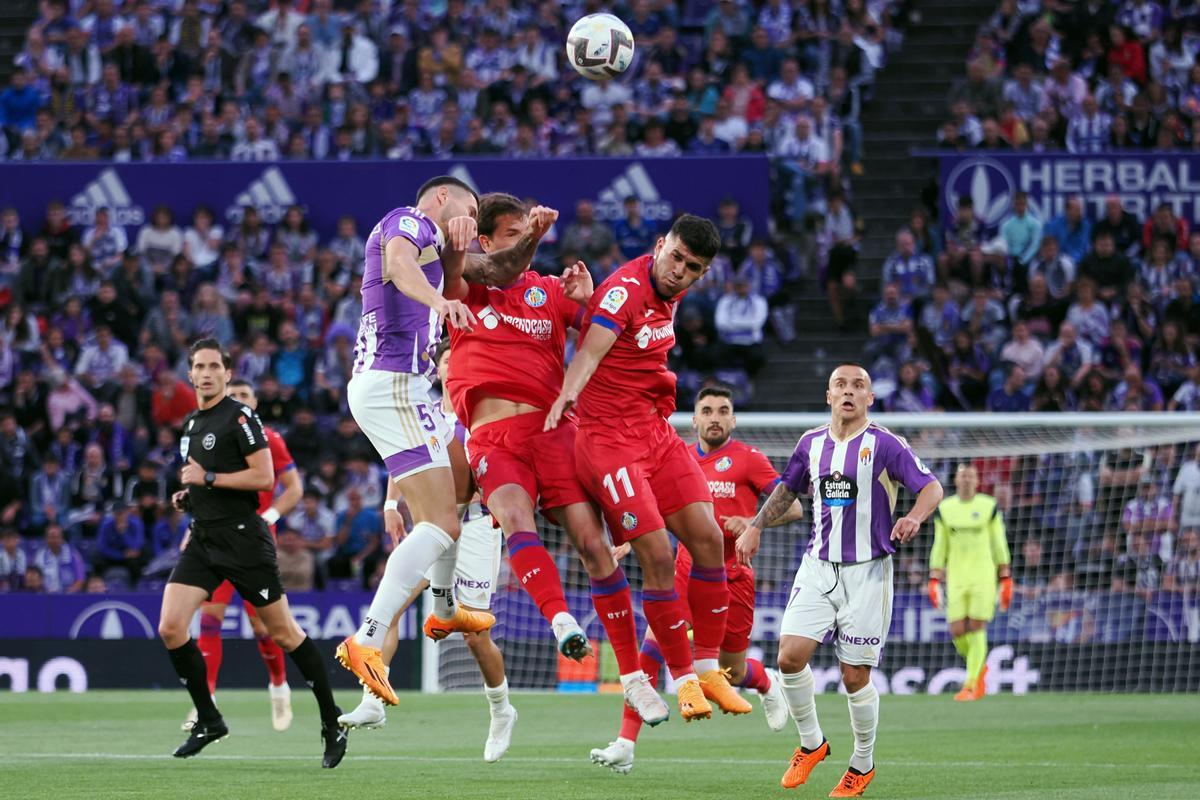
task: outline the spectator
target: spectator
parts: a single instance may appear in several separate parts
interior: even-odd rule
[[[40,567],[31,564],[27,566],[21,591],[28,593],[42,593],[46,592],[43,572]]]
[[[1048,366],[1043,369],[1041,378],[1038,383],[1031,399],[1030,410],[1038,412],[1061,412],[1074,410],[1076,404],[1073,392],[1070,389],[1061,369],[1057,366]]]
[[[1028,381],[1037,382],[1041,376],[1045,356],[1042,344],[1030,335],[1027,323],[1018,319],[1012,325],[1012,338],[1000,351],[1000,362],[1011,363],[1020,366],[1023,374]]]
[[[1114,569],[1111,589],[1115,592],[1129,592],[1149,602],[1161,587],[1165,571],[1165,565],[1159,555],[1153,551],[1150,536],[1134,536],[1128,554],[1118,557]]]
[[[89,393],[59,367],[53,367],[47,371],[47,382],[51,389],[46,401],[47,416],[51,432],[58,432],[68,420],[77,421],[90,421],[95,419],[98,407],[96,402]]]
[[[1043,279],[1046,289],[1055,300],[1064,300],[1070,295],[1076,276],[1076,265],[1072,257],[1060,252],[1058,239],[1053,235],[1043,236],[1036,256],[1028,265],[1027,275],[1029,279],[1039,276]]]
[[[94,225],[83,234],[82,243],[93,263],[106,274],[110,273],[121,263],[123,253],[128,247],[128,242],[123,229],[119,226],[114,227],[110,223],[110,211],[106,206],[96,209],[94,217]]]
[[[83,558],[77,550],[65,541],[62,527],[57,524],[51,524],[45,530],[45,542],[36,552],[33,558],[33,565],[39,569],[43,577],[44,590],[49,593],[77,593],[83,589],[86,573],[86,569]]]
[[[1080,280],[1076,286],[1075,301],[1068,309],[1067,320],[1073,325],[1079,336],[1094,347],[1098,347],[1108,334],[1110,319],[1109,311],[1096,300],[1095,284],[1090,280]]]
[[[321,493],[309,487],[304,493],[300,507],[287,517],[287,526],[289,530],[298,534],[304,543],[305,548],[313,553],[319,564],[323,564],[332,556],[339,524],[335,513],[323,504]]]
[[[1189,229],[1187,222],[1174,214],[1171,206],[1166,203],[1160,203],[1155,209],[1151,218],[1146,220],[1142,227],[1141,244],[1144,251],[1150,251],[1153,243],[1157,239],[1164,239],[1170,246],[1171,251],[1186,251],[1188,247]]]
[[[1124,375],[1129,366],[1140,364],[1142,360],[1142,347],[1140,341],[1130,335],[1123,319],[1117,318],[1110,321],[1109,334],[1099,345],[1099,370],[1109,382],[1116,382]]]
[[[966,102],[979,117],[996,117],[1002,95],[1002,88],[998,81],[988,75],[983,61],[976,59],[967,64],[967,77],[957,82],[950,91],[949,102],[951,106],[961,102]]]
[[[1079,111],[1069,116],[1069,124],[1067,136],[1067,149],[1073,153],[1094,153],[1103,151],[1108,144],[1112,120],[1110,116],[1101,112],[1095,97],[1089,93],[1084,97]]]
[[[934,401],[932,394],[922,381],[918,367],[915,362],[909,361],[901,365],[898,374],[897,388],[886,402],[886,407],[889,412],[924,413],[933,409]]]
[[[614,240],[622,258],[629,260],[651,251],[656,238],[656,231],[654,225],[642,216],[640,202],[636,196],[630,195],[625,198],[623,204],[624,216],[614,222],[612,228]]]
[[[1168,405],[1167,410],[1172,411],[1195,411],[1200,410],[1200,366],[1193,368],[1190,372],[1188,378],[1176,391]]]
[[[1007,335],[1005,324],[1006,315],[1003,306],[991,296],[987,290],[981,287],[974,290],[971,302],[964,305],[961,311],[962,326],[971,333],[973,340],[992,356],[996,353]]]
[[[144,550],[146,543],[145,530],[140,516],[131,513],[131,508],[122,501],[114,501],[110,509],[100,524],[97,541],[96,569],[110,580],[114,570],[125,571],[131,586],[139,579],[147,554]]]
[[[961,319],[958,306],[950,299],[949,289],[941,283],[933,285],[931,301],[923,306],[919,319],[920,326],[931,335],[935,344],[943,351],[950,351],[955,332],[961,327]]]
[[[0,534],[0,591],[17,591],[23,586],[24,578],[28,565],[28,557],[21,545],[20,533],[14,528],[6,526]]]
[[[990,361],[983,348],[976,344],[971,333],[964,328],[955,333],[948,363],[948,379],[945,389],[945,397],[939,404],[945,407],[954,407],[964,410],[975,410],[983,407],[987,397],[987,377],[990,367]]]
[[[195,394],[188,383],[181,380],[170,370],[162,370],[155,379],[155,385],[150,401],[152,422],[157,426],[163,426],[179,431],[185,417],[197,408]]]
[[[1014,111],[1018,117],[1026,122],[1031,122],[1044,106],[1045,100],[1045,93],[1040,83],[1035,82],[1033,68],[1027,63],[1020,63],[1013,69],[1013,79],[1006,83],[1003,90],[1003,96],[1005,100],[1013,104]]]
[[[1024,271],[1035,257],[1042,240],[1042,222],[1028,211],[1028,197],[1025,192],[1017,191],[1013,198],[1013,212],[1000,227],[1000,235],[1004,239],[1009,257],[1016,261],[1018,268]]]
[[[868,353],[873,357],[886,357],[898,362],[904,360],[902,356],[910,334],[913,329],[911,306],[903,300],[899,285],[895,283],[885,283],[881,301],[869,314],[869,331],[871,339],[868,345]]]
[[[95,331],[95,343],[84,346],[74,372],[84,385],[93,390],[102,393],[111,391],[115,387],[120,371],[129,360],[128,350],[124,344],[114,338],[111,329],[106,325],[99,325]]]
[[[337,517],[336,549],[328,564],[331,577],[350,578],[359,578],[373,573],[376,559],[378,561],[383,525],[379,513],[372,508],[365,507],[360,492],[352,487],[346,494],[347,506]]]
[[[17,134],[31,130],[34,125],[37,110],[42,106],[42,98],[40,92],[31,84],[32,76],[24,70],[18,69],[13,73],[9,87],[0,93],[0,118],[7,127]]]
[[[916,252],[915,241],[911,231],[901,230],[895,236],[896,248],[883,264],[882,279],[885,283],[894,283],[898,285],[903,300],[908,303],[923,301],[929,297],[935,281],[934,264],[930,255]]]
[[[280,535],[277,556],[282,584],[286,592],[312,591],[314,589],[316,570],[316,561],[311,550],[306,547],[304,541],[298,533],[289,530]]]
[[[751,282],[745,275],[739,274],[733,279],[732,290],[721,297],[717,304],[715,315],[716,329],[727,355],[725,362],[743,369],[753,378],[766,363],[762,350],[763,328],[768,318],[768,305],[764,296],[751,292]]]
[[[1134,254],[1140,246],[1142,233],[1134,216],[1122,207],[1119,198],[1113,196],[1106,199],[1104,215],[1092,229],[1092,242],[1098,246],[1101,237],[1107,234],[1112,239],[1114,252],[1130,255]]]
[[[1026,375],[1020,366],[1014,363],[1008,367],[1004,384],[990,393],[987,402],[987,410],[991,412],[1024,412],[1030,409],[1030,398],[1025,392]]]
[[[1084,258],[1079,267],[1079,277],[1090,279],[1094,286],[1094,290],[1102,302],[1108,304],[1120,297],[1124,297],[1126,286],[1136,278],[1134,269],[1128,257],[1117,249],[1113,235],[1106,230],[1097,230],[1094,251]]]
[[[161,275],[166,273],[169,263],[183,251],[183,234],[173,222],[172,212],[165,205],[156,207],[152,213],[150,223],[142,227],[138,235],[135,246],[137,252],[148,264],[154,273]]]
[[[1162,411],[1164,405],[1162,392],[1156,384],[1143,378],[1140,369],[1132,363],[1125,371],[1124,380],[1113,389],[1111,404],[1113,410],[1125,410],[1131,407],[1136,410],[1147,411]]]

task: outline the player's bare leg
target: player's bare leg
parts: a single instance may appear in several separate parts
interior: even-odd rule
[[[732,686],[728,676],[719,666],[719,650],[724,637],[730,599],[724,561],[723,536],[714,519],[711,502],[689,503],[665,518],[668,528],[673,531],[692,556],[693,563],[688,582],[688,602],[692,616],[695,665],[705,696],[719,706],[724,713],[745,714],[752,710],[751,706]]]
[[[175,757],[186,758],[199,753],[203,748],[227,735],[228,730],[217,708],[209,690],[206,665],[199,648],[189,635],[188,629],[191,619],[209,594],[205,589],[179,583],[168,583],[164,590],[158,631],[177,674],[184,683],[197,711],[197,721],[191,729],[189,737],[174,753]]]
[[[484,683],[484,692],[489,702],[490,722],[484,753],[484,762],[493,763],[501,759],[510,747],[513,730],[518,719],[517,710],[510,704],[503,655],[491,637],[489,630],[480,633],[464,635],[464,640],[478,664]]]
[[[386,725],[386,713],[384,703],[364,685],[362,698],[359,705],[351,712],[340,715],[337,722],[351,728],[378,729]],[[381,646],[381,659],[385,677],[390,676],[390,665],[398,648],[398,622],[400,618],[422,593],[429,583],[423,581],[414,590],[393,619],[387,630]]]
[[[591,652],[590,642],[574,617],[569,612],[557,567],[537,534],[533,501],[522,487],[513,482],[493,489],[487,497],[488,509],[503,531],[507,543],[510,563],[514,572],[520,579],[522,586],[551,625],[560,651],[564,656],[580,661]]]
[[[338,661],[387,704],[395,705],[399,701],[387,680],[379,648],[392,621],[431,566],[454,545],[460,533],[460,524],[455,509],[455,484],[452,471],[446,467],[435,467],[403,478],[396,482],[415,521],[412,531],[397,545],[388,559],[383,578],[359,631],[342,642],[337,649]],[[455,629],[475,631],[490,628],[495,619],[489,614],[471,614],[458,610],[454,618]]]
[[[819,724],[815,702],[814,679],[809,663],[819,644],[816,640],[800,636],[784,635],[781,639],[778,659],[783,695],[791,716],[795,723],[800,737],[800,747],[796,748],[780,784],[785,788],[794,788],[806,782],[813,769],[830,754],[830,749]]]
[[[558,520],[562,522],[589,576],[593,604],[614,650],[626,703],[643,720],[653,726],[669,719],[669,708],[659,695],[643,668],[638,649],[636,624],[628,582],[604,536],[598,514],[590,503],[575,503],[552,511]]]
[[[319,707],[321,722],[321,735],[325,746],[322,767],[333,768],[340,763],[345,753],[347,744],[347,731],[337,720],[342,711],[335,703],[325,663],[315,645],[291,615],[285,594],[279,600],[257,608],[258,615],[271,636],[292,659],[311,688]]]
[[[789,717],[788,709],[782,693],[781,681],[777,672],[765,668],[761,661],[747,658],[747,651],[731,652],[721,649],[719,656],[720,667],[732,686],[751,689],[758,693],[768,725],[774,731],[779,731],[784,728]]]
[[[829,797],[855,797],[862,795],[874,776],[873,755],[879,711],[879,695],[871,680],[871,666],[841,663],[842,681],[846,688],[851,723],[855,744],[848,768],[841,780],[831,793]]]
[[[677,684],[677,699],[681,714],[685,721],[711,718],[712,708],[705,696],[693,662],[692,645],[687,636],[687,615],[674,587],[674,550],[664,528],[635,537],[630,544],[643,569],[643,609],[649,627],[658,643],[666,665]]]
[[[289,728],[293,720],[293,712],[291,706],[291,691],[286,679],[286,667],[283,650],[273,638],[252,605],[245,603],[245,609],[261,656],[269,674],[268,694],[271,702],[272,724],[274,730],[282,732]]]

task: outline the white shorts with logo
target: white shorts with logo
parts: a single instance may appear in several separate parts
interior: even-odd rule
[[[496,591],[501,559],[502,532],[493,525],[492,516],[482,513],[478,504],[472,504],[462,524],[457,553],[455,573],[455,596],[458,603],[466,607],[479,610],[487,610]]]
[[[376,370],[368,370],[353,375],[347,387],[348,404],[356,423],[372,443],[383,460],[391,478],[395,480],[434,468],[451,466],[447,446],[453,437],[453,429],[445,418],[438,401],[432,397],[430,381],[423,375]]]
[[[800,636],[821,642],[832,631],[836,633],[835,652],[839,662],[851,665],[877,666],[891,621],[893,596],[893,570],[891,556],[865,562],[841,564],[827,562],[806,553],[797,572],[781,625],[780,636]]]

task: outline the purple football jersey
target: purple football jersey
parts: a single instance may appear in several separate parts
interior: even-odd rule
[[[812,536],[807,552],[822,560],[835,563],[853,563],[871,560],[896,552],[890,537],[893,526],[897,487],[901,484],[915,494],[935,479],[903,438],[874,423],[869,423],[862,431],[845,441],[836,441],[828,424],[806,432],[800,439],[780,479],[796,494],[812,493]]]
[[[444,277],[440,255],[444,245],[444,238],[439,228],[429,217],[412,207],[395,208],[375,226],[366,242],[365,264],[362,286],[362,315],[356,344],[354,373],[372,370],[429,375],[434,371],[433,354],[440,337],[440,324],[435,311],[403,294],[392,282],[383,280],[383,261],[387,241],[398,235],[411,242],[418,250],[417,263],[432,286],[440,292],[443,287]]]

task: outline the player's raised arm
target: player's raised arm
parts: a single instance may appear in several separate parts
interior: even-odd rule
[[[598,366],[617,340],[619,333],[603,325],[595,324],[590,327],[565,374],[563,388],[547,415],[544,427],[546,431],[556,428],[563,415],[576,401]]]
[[[462,303],[444,296],[431,284],[417,263],[418,250],[415,244],[403,236],[393,236],[386,242],[383,265],[383,279],[391,281],[402,294],[438,312],[439,316],[449,322],[453,327],[470,329],[476,321],[472,313]]]
[[[511,247],[488,254],[469,253],[465,255],[465,263],[462,273],[462,281],[490,286],[503,286],[509,284],[524,272],[531,262],[541,238],[546,234],[558,217],[558,211],[542,206],[536,206],[529,211],[530,230]]]

